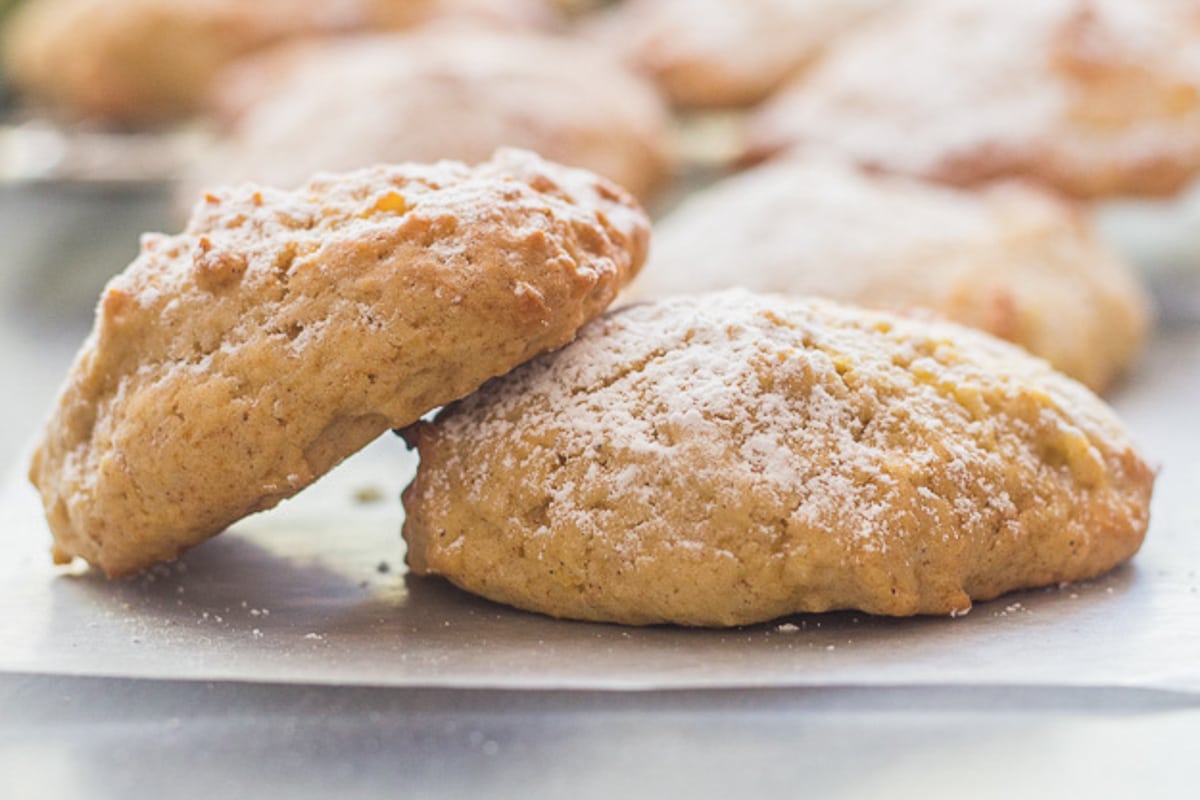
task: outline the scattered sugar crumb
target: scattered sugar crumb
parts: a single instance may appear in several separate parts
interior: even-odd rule
[[[375,486],[364,486],[356,489],[353,494],[354,501],[361,504],[369,504],[378,502],[384,499],[384,492],[379,488]]]
[[[800,627],[792,623],[782,623],[776,627],[776,631],[783,633],[792,633],[800,631]]]

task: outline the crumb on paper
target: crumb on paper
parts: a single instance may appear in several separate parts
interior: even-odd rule
[[[782,623],[776,627],[776,631],[782,633],[794,633],[800,631],[800,627],[792,623]]]
[[[315,640],[319,641],[325,639],[320,633],[310,632],[304,635],[304,639],[309,640]]]
[[[950,617],[953,618],[963,617],[969,614],[973,607],[969,606],[962,609],[952,609],[949,614]]]
[[[385,560],[381,560],[376,567],[376,571],[381,574],[386,574],[391,571],[391,567],[389,563]]]
[[[379,502],[384,499],[384,492],[377,486],[368,485],[359,487],[354,490],[353,497],[354,501],[360,504],[370,504]]]

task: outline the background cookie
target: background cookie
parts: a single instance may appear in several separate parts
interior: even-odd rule
[[[751,120],[747,153],[757,159],[794,145],[821,144],[838,150],[868,166],[958,184],[972,184],[1002,176],[1025,176],[1043,181],[1070,195],[1089,198],[1118,194],[1158,194],[1176,191],[1200,168],[1200,5],[1192,0],[1133,3],[1120,0],[917,0],[899,5],[897,11],[840,41],[824,59]]]
[[[625,0],[584,26],[587,35],[617,49],[631,66],[653,78],[677,106],[708,108],[748,105],[760,101],[813,60],[833,38],[887,4],[888,0]]]
[[[1150,314],[1148,297],[1133,271],[1098,242],[1077,210],[1029,184],[1009,183],[969,192],[898,177],[872,176],[832,160],[788,158],[729,179],[693,196],[656,226],[652,257],[631,293],[641,296],[703,291],[739,286],[766,292],[821,296],[862,305],[903,310],[920,308],[1016,342],[1095,389],[1101,389],[1130,364],[1145,342]]]
[[[226,76],[216,102],[234,122],[228,141],[199,163],[185,182],[189,192],[208,183],[247,179],[278,186],[294,186],[316,171],[354,168],[374,163],[451,158],[472,162],[486,159],[498,145],[526,147],[560,162],[595,170],[644,198],[666,176],[669,121],[665,107],[649,85],[626,72],[621,65],[586,44],[540,36],[498,35],[480,31],[429,32],[405,36],[360,37],[302,45],[243,64]]]
[[[112,576],[125,574],[175,556],[243,516],[288,498],[387,429],[406,425],[532,356],[570,341],[578,327],[601,311],[643,262],[649,222],[627,194],[593,175],[543,162],[532,154],[510,151],[475,169],[454,163],[381,167],[345,175],[327,175],[292,193],[247,186],[219,191],[198,204],[187,230],[178,236],[146,235],[139,258],[109,284],[100,302],[94,331],[79,354],[31,467],[31,478],[41,492],[59,561],[80,555]]]
[[[543,0],[508,0],[488,3],[474,0],[218,0],[29,0],[6,32],[4,48],[6,76],[28,96],[72,116],[135,124],[172,119],[198,110],[216,71],[236,58],[270,44],[296,37],[382,27],[409,27],[436,18],[465,18],[512,26],[537,25],[556,19],[552,9]]]
[[[711,626],[753,623],[796,612],[851,608],[878,614],[954,613],[1013,589],[1080,579],[1106,571],[1135,552],[1145,534],[1153,475],[1110,410],[1087,390],[1014,347],[956,325],[914,321],[819,301],[761,297],[736,291],[627,307],[592,323],[573,344],[490,383],[418,430],[419,473],[404,495],[409,563],[417,573],[439,574],[490,599],[557,616],[638,624],[665,622]]]

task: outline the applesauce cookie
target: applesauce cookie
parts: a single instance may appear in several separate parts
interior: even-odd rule
[[[324,175],[292,193],[247,185],[218,191],[199,203],[186,230],[178,236],[146,235],[138,258],[104,290],[92,334],[77,357],[31,467],[31,479],[40,490],[59,562],[80,556],[110,575],[123,575],[175,556],[239,519],[291,496],[386,430],[411,424],[427,411],[469,393],[486,380],[573,338],[578,327],[602,311],[644,261],[649,223],[634,201],[617,187],[590,174],[550,164],[529,153],[507,150],[477,169],[454,163],[378,167],[344,175]]]
[[[675,105],[693,108],[739,107],[759,102],[814,60],[830,41],[886,5],[889,0],[627,0],[598,15],[582,28],[587,36],[615,48],[632,67],[654,79]]]
[[[626,71],[601,50],[548,36],[431,30],[409,35],[377,35],[299,44],[240,64],[221,80],[221,90],[213,101],[231,126],[228,138],[194,168],[183,184],[194,189],[210,181],[250,180],[290,188],[317,170],[342,170],[378,163],[454,158],[468,163],[486,159],[497,146],[526,147],[560,163],[591,169],[644,198],[664,180],[668,171],[669,117],[665,106],[650,85]]]
[[[1200,169],[1200,4],[1193,0],[1163,0],[1143,3],[1120,0],[914,0],[839,42],[807,75],[762,109],[750,123],[747,150],[751,158],[762,158],[789,147],[817,144],[831,147],[874,169],[922,176],[960,186],[1004,176],[1024,176],[1042,181],[1071,196],[1091,198],[1122,194],[1168,194],[1180,188]]]
[[[719,626],[755,623],[798,612],[852,609],[887,615],[959,613],[1008,591],[1094,577],[1133,555],[1144,538],[1154,477],[1112,411],[1084,387],[1013,346],[959,325],[906,319],[821,301],[758,296],[736,290],[625,307],[590,324],[573,344],[489,383],[416,430],[420,469],[404,495],[409,565],[419,574],[437,574],[489,599],[556,616],[626,623]]]
[[[4,42],[5,77],[26,95],[73,117],[93,118],[123,124],[146,124],[180,117],[199,110],[215,72],[237,58],[271,44],[296,37],[339,33],[367,28],[406,28],[441,18],[465,18],[518,27],[556,20],[556,12],[543,0],[509,0],[489,3],[477,0],[234,0],[28,0],[12,21]]]
[[[1148,295],[1133,272],[1096,238],[1077,209],[1030,185],[1011,182],[970,192],[899,177],[873,176],[834,160],[794,158],[773,162],[724,181],[693,196],[656,226],[651,263],[631,289],[633,295],[650,296],[743,286],[757,291],[819,296],[871,307],[899,310],[923,309],[1015,342],[1094,389],[1103,389],[1133,361],[1145,341],[1151,313]]]

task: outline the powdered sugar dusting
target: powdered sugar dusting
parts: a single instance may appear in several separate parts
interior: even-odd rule
[[[715,544],[723,513],[739,508],[785,531],[771,546],[787,550],[791,530],[819,531],[862,552],[884,552],[936,521],[946,542],[981,528],[1003,528],[1020,514],[1010,493],[1027,491],[1014,476],[1046,476],[1053,471],[1013,422],[1028,401],[1057,410],[1033,416],[1041,437],[1071,433],[1065,416],[1088,428],[1088,438],[1125,441],[1118,424],[1089,392],[1014,348],[954,326],[909,322],[813,301],[788,301],[735,291],[630,307],[591,324],[576,343],[494,382],[443,418],[439,435],[452,442],[482,442],[487,449],[456,447],[462,458],[487,460],[491,449],[525,456],[504,462],[523,475],[551,463],[549,482],[540,502],[540,536],[568,530],[600,536],[636,552],[638,536],[612,527],[613,513],[639,505],[649,521],[664,504],[693,503],[697,528],[674,532],[677,546]],[[493,476],[486,470],[468,470],[465,503],[487,504]],[[452,486],[431,486],[430,503],[459,503]],[[449,473],[467,466],[453,456]],[[542,431],[529,448],[530,431]]]
[[[417,431],[421,467],[404,496],[409,564],[417,573],[437,573],[492,599],[562,616],[626,622],[728,625],[767,620],[793,613],[849,608],[896,615],[961,611],[975,598],[1099,573],[1133,554],[1145,532],[1152,475],[1109,410],[1087,390],[1014,347],[955,325],[915,321],[828,303],[731,291],[626,307],[589,324],[574,343],[491,382]]]

